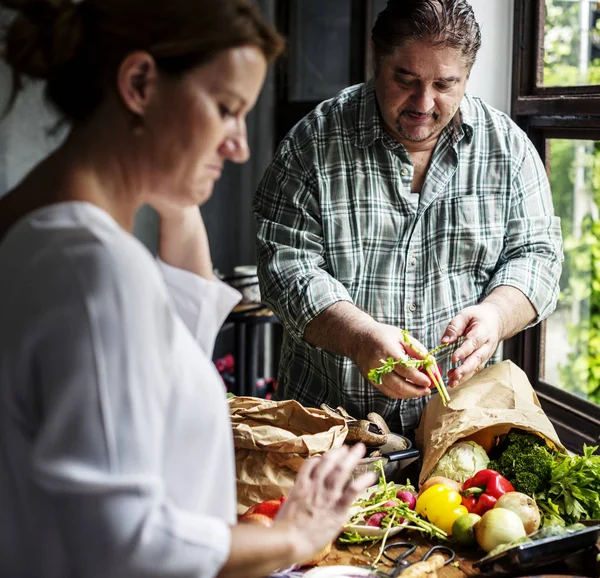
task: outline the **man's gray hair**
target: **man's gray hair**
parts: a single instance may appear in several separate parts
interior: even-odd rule
[[[465,0],[388,0],[386,7],[378,16],[372,32],[376,61],[382,56],[392,54],[396,48],[412,41],[423,40],[439,47],[451,47],[461,52],[469,69],[472,67],[481,44],[481,32],[470,4]]]

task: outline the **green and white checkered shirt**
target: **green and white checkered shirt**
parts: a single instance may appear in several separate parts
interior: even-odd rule
[[[345,89],[334,98],[322,103],[291,130],[280,146],[256,193],[253,208],[259,224],[257,245],[261,296],[277,315],[285,328],[278,380],[278,398],[293,398],[309,407],[340,405],[357,418],[373,410],[383,415],[394,431],[407,433],[415,428],[427,398],[400,401],[389,399],[362,377],[353,361],[307,344],[302,337],[307,324],[335,301],[350,301],[379,321],[408,330],[428,348],[438,345],[449,321],[462,309],[478,302],[499,285],[518,287],[530,300],[538,312],[537,322],[549,315],[556,305],[562,258],[560,222],[554,215],[547,174],[535,149],[521,129],[505,115],[473,96],[465,95],[456,121],[449,124],[440,135],[420,196],[410,193],[413,167],[406,149],[383,131],[372,81]],[[450,366],[450,347],[438,360],[445,375]]]

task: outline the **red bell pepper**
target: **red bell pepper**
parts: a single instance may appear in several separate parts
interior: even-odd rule
[[[474,513],[481,516],[486,512],[493,508],[498,498],[508,492],[514,491],[512,484],[499,473],[493,470],[488,469],[477,472],[473,477],[466,480],[463,484],[461,492],[463,498],[462,503],[470,513]]]

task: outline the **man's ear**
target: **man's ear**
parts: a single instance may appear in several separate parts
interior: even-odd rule
[[[151,99],[155,89],[158,78],[158,72],[154,59],[149,53],[142,51],[137,51],[130,54],[122,61],[118,71],[117,84],[119,95],[125,106],[128,110],[136,115],[143,115]]]

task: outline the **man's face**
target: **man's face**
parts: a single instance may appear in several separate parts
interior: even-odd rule
[[[432,46],[426,42],[415,41],[396,48],[393,54],[381,57],[376,68],[375,87],[379,106],[386,132],[410,149],[414,149],[417,142],[420,149],[430,143],[434,145],[443,129],[454,117],[459,107],[465,92],[469,69],[460,52],[454,48]]]

